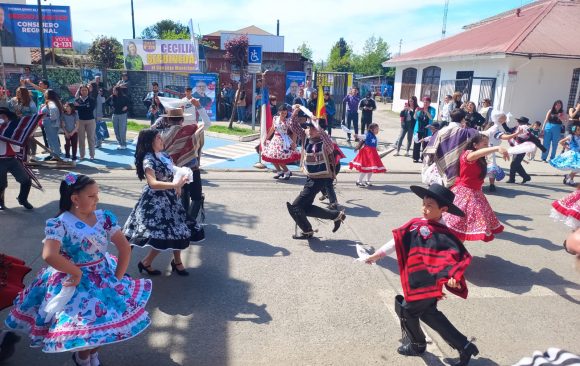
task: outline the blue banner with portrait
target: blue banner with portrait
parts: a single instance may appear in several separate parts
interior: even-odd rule
[[[286,87],[285,98],[284,100],[286,104],[292,105],[295,98],[298,97],[298,92],[300,88],[304,88],[306,80],[306,73],[299,71],[290,71],[286,73]]]
[[[190,74],[189,79],[189,83],[192,88],[192,96],[195,98],[200,100],[201,105],[205,108],[208,115],[212,121],[216,121],[216,96],[218,80],[218,74]]]
[[[40,43],[40,32],[38,12],[38,7],[34,5],[24,5],[0,3],[0,39],[4,47],[39,47]],[[73,43],[70,10],[69,6],[60,6],[44,5],[42,8],[42,14],[44,38],[44,43],[45,47],[72,49]]]

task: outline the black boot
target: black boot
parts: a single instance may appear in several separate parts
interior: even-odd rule
[[[5,189],[1,189],[3,190],[0,190],[0,210],[5,210]]]
[[[462,350],[460,350],[460,361],[453,365],[456,366],[467,366],[472,356],[477,356],[479,352],[478,348],[472,342],[468,342]]]
[[[20,188],[20,192],[18,197],[18,201],[20,205],[24,206],[25,208],[29,210],[33,209],[33,206],[29,203],[27,199],[30,191],[31,189],[31,182],[29,181],[26,183],[21,184]]]

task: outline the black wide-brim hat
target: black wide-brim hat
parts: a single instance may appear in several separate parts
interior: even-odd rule
[[[430,197],[434,199],[439,203],[444,206],[448,206],[448,213],[457,216],[464,217],[466,214],[453,203],[455,197],[454,193],[445,187],[439,184],[434,183],[427,188],[420,186],[411,186],[410,188],[415,194],[421,198],[424,198],[425,196]]]

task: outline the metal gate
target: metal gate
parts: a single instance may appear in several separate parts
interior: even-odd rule
[[[335,119],[335,123],[343,119],[343,116],[345,112],[345,103],[342,102],[348,91],[349,73],[325,72],[317,72],[315,73],[314,86],[316,89],[320,83],[323,87],[324,91],[329,91],[335,103],[336,108]]]

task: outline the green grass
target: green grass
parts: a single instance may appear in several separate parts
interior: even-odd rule
[[[214,125],[210,127],[208,131],[213,132],[226,134],[230,135],[243,136],[255,134],[257,132],[250,130],[252,129],[241,128],[233,126],[233,127],[234,128],[230,129],[226,126],[218,125]]]
[[[128,120],[127,126],[127,130],[131,131],[138,132],[149,127],[148,125],[138,123],[138,122],[132,120]],[[107,126],[111,128],[113,127],[113,123],[111,122],[107,122]]]

